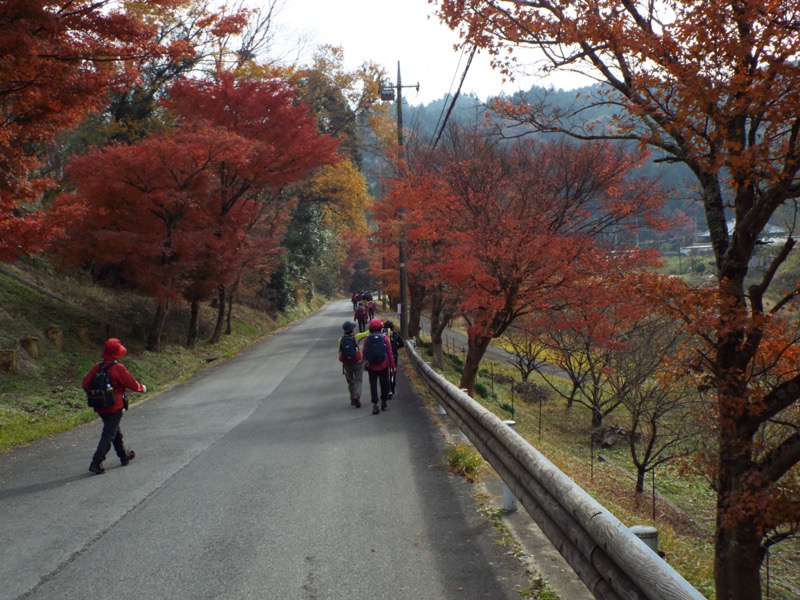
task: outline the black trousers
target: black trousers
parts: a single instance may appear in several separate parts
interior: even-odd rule
[[[93,461],[97,463],[102,463],[105,459],[112,445],[118,457],[123,458],[126,453],[125,447],[123,441],[123,435],[120,426],[123,411],[122,410],[112,413],[99,413],[103,423],[103,428],[98,446],[93,457]]]
[[[387,368],[379,371],[367,370],[369,379],[372,404],[378,404],[379,399],[384,401],[388,399],[389,387],[389,369]],[[378,383],[380,383],[380,398],[378,394]]]

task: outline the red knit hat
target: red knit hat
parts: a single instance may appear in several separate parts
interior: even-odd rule
[[[369,325],[369,329],[371,332],[374,331],[380,331],[382,328],[383,324],[380,319],[376,318],[374,318],[370,321]]]
[[[126,354],[127,351],[118,338],[110,338],[105,343],[102,354],[102,358],[107,361],[119,360],[121,358]]]

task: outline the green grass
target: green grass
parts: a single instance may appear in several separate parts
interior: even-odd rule
[[[485,462],[481,455],[473,446],[464,444],[456,444],[449,447],[447,451],[448,465],[451,472],[458,475],[464,476],[468,481],[473,482],[478,480],[481,469],[485,466]]]

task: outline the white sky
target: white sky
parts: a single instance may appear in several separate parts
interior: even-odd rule
[[[352,70],[368,60],[383,66],[395,84],[399,60],[403,86],[420,84],[419,93],[410,88],[403,88],[403,98],[411,104],[426,104],[456,91],[468,57],[452,49],[459,37],[433,16],[434,8],[427,0],[285,0],[276,18],[277,25],[288,34],[308,34],[313,45],[330,44],[344,47],[345,68]],[[570,82],[566,79],[543,81],[528,77],[503,84],[501,74],[490,69],[488,56],[479,52],[474,58],[462,88],[462,94],[472,93],[482,100],[502,92],[511,93],[537,85],[544,85],[567,88],[590,84],[587,80]]]

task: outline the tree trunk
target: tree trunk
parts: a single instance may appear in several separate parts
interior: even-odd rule
[[[225,286],[218,286],[218,296],[217,317],[214,331],[209,341],[210,344],[218,343],[220,339],[224,322],[226,306],[226,293]]]
[[[483,356],[491,341],[490,337],[484,336],[470,337],[468,339],[468,350],[463,369],[459,387],[467,390],[468,395],[473,396],[478,369]]]
[[[199,300],[192,300],[190,304],[190,315],[189,328],[186,345],[187,348],[195,348],[196,346],[199,333]]]
[[[35,359],[39,358],[38,343],[38,338],[34,337],[25,337],[20,340],[20,344],[22,347],[31,358]]]
[[[743,512],[741,505],[741,498],[738,502],[733,498],[737,492],[742,493],[741,484],[735,480],[746,478],[746,469],[737,469],[729,465],[720,465],[720,490],[718,494],[714,568],[717,600],[752,600],[761,598],[761,588],[760,571],[765,552],[761,546],[759,534],[756,529],[756,520]],[[732,510],[739,513],[731,517]]]
[[[431,301],[431,321],[430,332],[432,344],[433,366],[437,368],[443,369],[444,365],[442,342],[442,336],[447,327],[449,321],[453,315],[452,311],[444,311],[444,302],[441,293],[435,289]]]
[[[718,397],[718,430],[719,434],[717,505],[714,566],[717,600],[744,600],[761,598],[760,570],[765,554],[758,525],[764,505],[758,500],[761,494],[773,495],[777,492],[761,489],[759,466],[754,463],[753,449],[755,436],[761,430],[754,424],[760,421],[748,405],[748,380],[740,374],[745,370],[742,347],[744,325],[734,326],[746,322],[746,308],[743,301],[747,260],[740,259],[743,268],[735,264],[721,270],[719,311],[725,325],[718,331],[716,347],[716,386]],[[751,331],[747,334],[752,337],[755,332]]]
[[[432,346],[433,364],[435,368],[443,369],[442,333],[446,327],[446,322],[441,319],[441,303],[434,301],[430,319],[430,334]]]
[[[603,421],[603,414],[601,410],[596,407],[592,407],[592,428],[595,429],[602,427]]]
[[[16,357],[16,352],[15,348],[10,350],[0,350],[0,369],[8,372],[14,374],[18,373],[18,365]]]
[[[637,469],[635,489],[635,493],[639,495],[643,494],[644,490],[646,471],[644,467],[640,465],[637,465]]]
[[[226,319],[226,327],[225,331],[226,335],[232,335],[232,313],[234,297],[232,292],[228,298],[228,303]]]
[[[63,351],[64,347],[62,331],[61,327],[56,325],[50,325],[46,330],[46,334],[47,338],[52,345],[59,351]]]
[[[410,298],[410,305],[408,329],[409,336],[419,342],[421,329],[420,325],[422,310],[424,303],[426,292],[425,286],[410,278],[408,286]]]
[[[160,352],[161,337],[164,325],[165,324],[169,309],[169,305],[168,301],[158,301],[153,323],[147,337],[147,349],[154,352]]]

